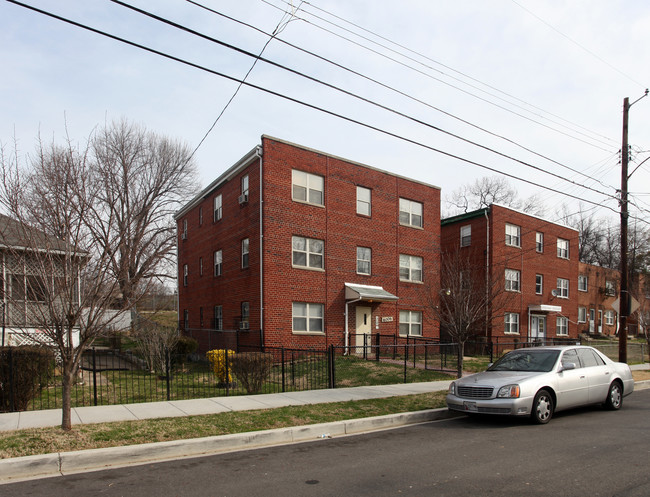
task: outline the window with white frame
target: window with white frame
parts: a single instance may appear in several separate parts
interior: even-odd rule
[[[578,323],[585,323],[587,320],[587,308],[585,307],[578,307]]]
[[[400,311],[399,316],[399,332],[401,336],[422,336],[422,313],[418,311],[410,311]]]
[[[544,249],[544,233],[540,232],[536,232],[536,251],[539,253],[543,253]]]
[[[185,309],[183,312],[183,317],[184,329],[189,329],[189,310]]]
[[[558,238],[557,241],[557,256],[558,258],[569,259],[569,241],[565,239]]]
[[[589,291],[588,290],[588,277],[584,275],[579,275],[578,278],[578,291],[585,292]]]
[[[293,266],[314,269],[324,269],[324,241],[320,240],[297,236],[292,236],[292,262]]]
[[[466,247],[471,245],[471,225],[465,225],[467,226],[462,226],[460,229],[460,246],[462,247]]]
[[[423,207],[422,203],[403,198],[399,198],[399,224],[416,227],[423,227]]]
[[[569,298],[569,280],[567,279],[561,278],[557,278],[557,285],[558,297],[561,298]]]
[[[323,304],[308,303],[300,302],[293,302],[292,313],[293,332],[314,333],[324,333],[324,308]]]
[[[215,305],[214,308],[213,326],[215,330],[219,330],[219,331],[223,330],[223,309],[221,305]]]
[[[244,268],[248,268],[249,266],[249,239],[247,238],[242,240],[241,245],[241,267]]]
[[[222,219],[223,210],[222,209],[222,194],[218,194],[220,195],[215,196],[213,202],[213,221],[216,222]]]
[[[521,287],[520,284],[520,277],[521,275],[519,270],[505,269],[505,290],[508,291],[519,292]]]
[[[188,235],[188,224],[187,219],[184,219],[182,223],[182,233],[181,237],[183,240],[187,239]]]
[[[360,274],[371,275],[371,249],[367,247],[357,247],[357,273]]]
[[[519,334],[519,314],[515,313],[506,312],[504,318],[504,333],[509,334]]]
[[[515,225],[511,224],[506,224],[505,229],[505,241],[506,245],[516,247],[521,247],[521,240],[520,236],[521,230],[520,226]]]
[[[543,275],[539,274],[536,274],[535,291],[536,294],[539,295],[543,294]]]
[[[610,280],[606,280],[605,285],[605,292],[607,296],[615,296],[616,294],[616,286],[614,281]]]
[[[292,199],[296,201],[319,205],[324,205],[324,177],[294,169],[292,172]]]
[[[214,271],[213,275],[216,277],[217,276],[221,276],[222,274],[222,267],[223,259],[222,250],[216,250],[213,255],[214,267]]]
[[[239,324],[239,329],[246,330],[250,328],[249,320],[250,318],[250,303],[247,301],[243,301],[240,305],[241,316],[241,320]]]
[[[607,310],[605,313],[605,324],[610,326],[615,324],[615,312],[612,310]]]
[[[556,319],[556,334],[559,336],[568,336],[568,318],[567,318],[563,316],[558,316]]]
[[[248,200],[249,192],[249,177],[247,174],[242,177],[241,182],[241,195],[246,199],[244,200]]]
[[[367,216],[371,216],[371,190],[365,187],[357,186],[357,214]]]
[[[183,286],[188,286],[188,277],[189,271],[188,266],[189,265],[185,264],[183,266]]]
[[[406,281],[419,282],[423,282],[423,261],[422,257],[400,254],[400,265],[399,274],[400,280]]]

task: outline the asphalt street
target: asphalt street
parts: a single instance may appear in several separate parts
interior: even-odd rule
[[[650,429],[650,390],[641,390],[626,398],[623,410],[612,412],[596,407],[558,413],[548,425],[536,426],[522,419],[462,417],[360,435],[335,437],[316,441],[154,464],[150,464],[2,485],[0,490],[3,497],[24,496],[167,496],[335,496],[343,495],[366,496],[410,495],[425,496],[478,496],[491,495],[542,496],[647,497],[650,493]]]

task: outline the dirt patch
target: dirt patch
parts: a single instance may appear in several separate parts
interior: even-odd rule
[[[650,380],[650,370],[644,370],[642,371],[634,371],[632,372],[634,380],[637,381]]]

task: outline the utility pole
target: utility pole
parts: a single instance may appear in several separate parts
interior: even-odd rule
[[[623,112],[623,124],[621,158],[621,194],[620,205],[621,211],[620,216],[621,222],[620,231],[621,239],[620,243],[621,253],[621,260],[620,269],[621,273],[619,319],[620,324],[619,333],[619,362],[627,363],[627,320],[630,307],[630,302],[628,284],[628,220],[629,216],[628,209],[628,168],[629,156],[628,133],[629,110],[632,105],[648,95],[649,90],[647,88],[644,95],[631,104],[628,97],[624,97]]]

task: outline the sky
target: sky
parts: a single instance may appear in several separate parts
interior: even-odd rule
[[[615,220],[619,207],[616,196],[621,184],[620,154],[625,96],[632,104],[629,115],[630,169],[630,209],[636,221],[650,220],[650,159],[650,121],[650,97],[643,97],[650,84],[650,3],[644,0],[467,0],[452,2],[437,0],[318,0],[156,1],[127,0],[131,4],[187,29],[180,29],[108,0],[24,0],[27,4],[193,64],[184,64],[4,1],[0,3],[0,143],[25,154],[34,150],[38,137],[63,143],[67,136],[82,145],[96,128],[124,119],[194,148],[201,186],[206,186],[258,144],[264,134],[438,186],[444,199],[457,189],[486,176],[504,176],[523,198],[536,194],[547,209],[546,217],[555,221],[560,206]],[[276,66],[234,50],[233,46],[273,62]],[[238,87],[244,77],[249,85]]]

